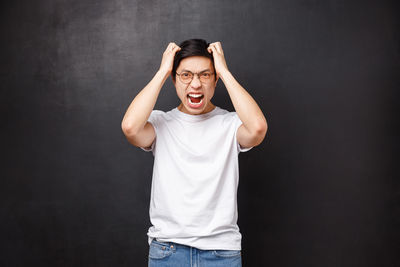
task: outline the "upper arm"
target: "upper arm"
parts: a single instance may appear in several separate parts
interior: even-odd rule
[[[128,141],[133,145],[138,146],[136,147],[148,148],[152,145],[155,139],[156,135],[155,130],[152,124],[148,122],[147,121],[145,125],[144,126],[138,133],[134,134],[125,133],[125,135]]]
[[[244,125],[245,124],[241,124],[238,129],[236,135],[237,140],[241,147],[246,148],[248,148],[256,146],[260,144],[263,140],[265,136],[266,132],[266,125],[265,127],[261,127],[255,131],[252,132],[247,129]]]

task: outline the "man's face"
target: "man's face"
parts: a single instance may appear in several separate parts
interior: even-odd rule
[[[198,75],[195,74],[191,82],[187,84],[182,82],[180,78],[176,75],[174,83],[178,97],[182,101],[178,109],[185,113],[193,115],[203,114],[211,111],[215,107],[211,102],[211,98],[213,97],[217,80],[213,74],[209,80],[205,82],[201,82]],[[182,60],[176,71],[179,74],[186,71],[193,73],[203,73],[205,72],[214,73],[214,69],[211,60],[208,58],[200,56],[191,56],[193,57],[188,57]]]

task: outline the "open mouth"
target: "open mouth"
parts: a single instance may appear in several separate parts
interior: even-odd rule
[[[202,105],[204,96],[203,94],[188,94],[187,97],[190,105],[194,107],[198,107]]]

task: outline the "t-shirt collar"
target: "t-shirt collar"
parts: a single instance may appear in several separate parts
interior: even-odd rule
[[[181,111],[177,108],[177,107],[172,110],[171,110],[174,114],[175,115],[180,118],[190,122],[196,122],[204,120],[213,116],[217,113],[220,108],[216,106],[215,105],[214,109],[209,112],[203,114],[195,115],[188,114]]]

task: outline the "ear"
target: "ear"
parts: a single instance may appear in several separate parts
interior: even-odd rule
[[[219,77],[217,73],[216,75],[215,86],[216,86],[219,79]]]
[[[171,72],[171,79],[175,87],[176,83],[174,76],[172,74]]]

